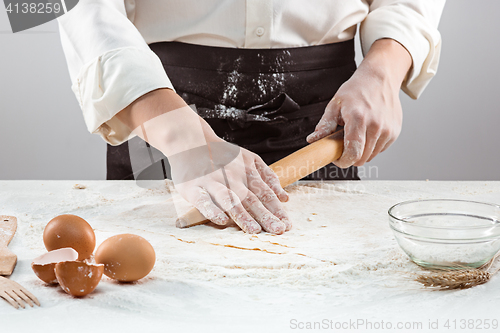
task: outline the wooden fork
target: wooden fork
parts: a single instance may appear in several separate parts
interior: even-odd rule
[[[17,228],[17,219],[12,216],[8,216],[0,215],[0,275],[11,275],[17,262],[17,256],[8,250],[7,246],[13,238]],[[25,303],[33,307],[33,303],[40,306],[40,304],[36,297],[16,282],[0,276],[0,296],[17,309],[20,307],[25,308]]]
[[[39,306],[41,305],[35,296],[19,284],[16,282],[6,278],[0,276],[0,298],[3,298],[5,300],[18,310],[20,305],[20,307],[25,308],[25,304],[29,304],[32,308],[34,303]]]

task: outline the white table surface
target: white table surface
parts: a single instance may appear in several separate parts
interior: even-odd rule
[[[3,332],[191,332],[196,329],[202,332],[271,332],[310,331],[297,326],[317,322],[335,326],[317,331],[372,331],[383,331],[380,325],[392,325],[392,331],[473,332],[478,329],[461,328],[464,320],[476,320],[474,325],[489,320],[500,320],[500,278],[496,275],[486,284],[468,290],[446,291],[425,290],[410,278],[422,270],[410,261],[397,244],[388,225],[387,209],[398,202],[415,199],[448,198],[500,203],[500,182],[377,181],[310,183],[290,186],[291,200],[285,205],[294,223],[294,229],[281,236],[265,234],[247,235],[232,226],[224,229],[206,225],[185,229],[175,229],[176,211],[173,204],[177,195],[166,186],[153,190],[141,188],[131,181],[0,181],[0,215],[12,215],[18,218],[18,231],[9,248],[18,255],[18,264],[11,278],[32,291],[42,303],[42,307],[16,310],[0,299],[0,327]],[[78,215],[86,219],[95,230],[98,245],[108,237],[120,233],[135,233],[149,240],[156,250],[157,258],[156,266],[148,277],[134,284],[118,284],[105,277],[93,293],[79,299],[67,295],[58,287],[49,287],[36,278],[30,267],[32,259],[46,252],[42,238],[43,228],[51,218],[66,213]],[[398,323],[405,325],[421,324],[422,329],[408,330],[395,328]],[[429,328],[429,322],[437,322],[439,329]],[[84,184],[86,189],[73,189],[74,184]],[[344,325],[344,329],[336,330],[335,324]],[[451,328],[443,327],[447,319]]]

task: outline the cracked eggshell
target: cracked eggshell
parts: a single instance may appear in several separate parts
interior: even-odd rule
[[[79,261],[74,261],[72,262],[69,261],[65,262],[56,263],[55,270],[55,274],[62,289],[69,294],[76,297],[82,297],[94,291],[101,279],[104,269],[104,265],[100,264],[96,264]]]
[[[54,217],[46,226],[44,230],[43,237],[44,244],[48,251],[56,250],[61,248],[70,247],[76,250],[79,254],[78,260],[89,259],[95,248],[96,242],[94,231],[87,221],[77,216],[69,214]]]
[[[146,276],[153,269],[155,262],[155,252],[151,244],[145,239],[137,235],[129,234],[121,234],[109,238],[102,243],[98,248],[95,255],[95,259],[97,263],[104,264],[104,274],[113,279],[124,282],[130,282],[138,280]]]
[[[55,267],[57,263],[65,261],[73,261],[77,260],[78,256],[78,252],[72,248],[63,248],[49,252],[34,259],[31,266],[38,278],[45,282],[49,284],[54,284],[58,283],[55,273]]]

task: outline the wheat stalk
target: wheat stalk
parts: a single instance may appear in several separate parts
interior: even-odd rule
[[[472,268],[464,266],[457,266],[459,269],[434,269],[436,272],[421,274],[414,279],[425,287],[442,290],[467,289],[488,282],[491,278],[499,269],[491,269],[493,263],[500,254],[499,251],[490,261],[478,268]]]

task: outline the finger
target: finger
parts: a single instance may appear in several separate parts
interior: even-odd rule
[[[282,222],[285,226],[285,231],[291,230],[292,224],[287,214],[278,198],[274,192],[259,178],[255,177],[250,180],[249,184],[249,188],[251,192],[255,195],[265,208]]]
[[[221,184],[216,184],[212,190],[208,189],[210,191],[212,198],[215,202],[244,232],[253,234],[254,233],[259,233],[262,229],[260,225],[253,218],[246,209],[242,205],[240,200],[236,194],[232,191],[226,187]]]
[[[255,219],[261,226],[265,231],[275,234],[282,234],[284,231],[285,233],[286,225],[275,216],[268,210],[264,206],[259,200],[256,195],[249,191],[247,198],[242,202],[243,206]]]
[[[391,140],[389,135],[382,135],[379,139],[376,146],[373,151],[370,157],[367,161],[368,162],[369,162],[380,153],[386,149],[386,147]]]
[[[340,112],[340,101],[334,97],[328,104],[322,117],[318,123],[313,133],[310,134],[306,139],[308,143],[314,142],[334,132],[339,122]]]
[[[366,128],[363,116],[360,112],[356,112],[356,113],[345,120],[344,133],[344,150],[342,155],[339,160],[335,161],[334,164],[341,168],[346,168],[352,165],[358,161],[363,154],[364,149],[365,145],[366,135]]]
[[[386,150],[388,148],[396,141],[397,137],[393,137],[395,138],[390,139],[385,145],[383,149],[380,151],[382,152]]]
[[[395,142],[399,135],[401,130],[401,124],[399,124],[399,128],[397,127],[393,127],[384,131],[383,131],[371,156],[368,161],[369,162],[376,156],[380,153],[384,151],[388,148]]]
[[[379,140],[370,157],[366,162],[371,162],[378,154],[382,152],[382,150],[385,146],[387,142],[379,139]]]
[[[285,202],[289,201],[289,196],[287,192],[281,187],[279,178],[265,163],[259,156],[255,163],[255,167],[258,173],[263,181],[276,195],[280,201]],[[254,176],[251,172],[251,176],[254,177]]]
[[[219,225],[227,225],[231,221],[227,214],[223,211],[213,202],[212,198],[208,192],[203,188],[199,187],[193,190],[198,193],[193,201],[192,201],[194,205],[200,212],[206,218],[212,222]]]
[[[366,141],[364,151],[360,159],[353,165],[357,166],[362,166],[372,155],[378,143],[381,139],[379,132],[375,130],[370,133],[367,132],[366,139]]]
[[[236,224],[245,232],[251,234],[259,233],[262,229],[261,227],[241,204],[237,204],[227,212]]]
[[[388,137],[387,143],[384,146],[381,151],[382,152],[389,148],[397,139],[399,136],[401,132],[402,119],[400,119],[398,125],[394,127],[389,131],[387,135]]]

